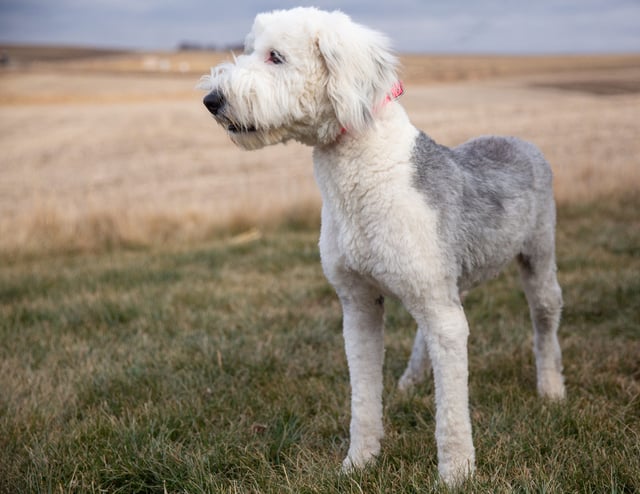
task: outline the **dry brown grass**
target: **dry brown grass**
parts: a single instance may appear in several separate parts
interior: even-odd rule
[[[250,153],[236,149],[201,107],[201,93],[193,89],[198,77],[224,55],[201,53],[155,54],[117,54],[39,60],[34,56],[0,72],[0,250],[87,249],[112,245],[131,245],[206,237],[221,229],[236,229],[274,223],[285,214],[297,222],[316,216],[319,197],[312,177],[310,149],[293,143]],[[451,146],[478,134],[516,134],[539,144],[554,167],[557,197],[561,202],[585,200],[640,189],[640,94],[634,91],[640,80],[640,55],[604,57],[403,57],[403,76],[407,90],[402,102],[415,123],[437,140]],[[632,88],[612,95],[611,87]]]

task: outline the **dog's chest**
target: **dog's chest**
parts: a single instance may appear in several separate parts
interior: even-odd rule
[[[423,198],[412,185],[413,166],[408,158],[409,151],[403,159],[387,159],[379,163],[354,161],[349,163],[329,161],[322,157],[315,156],[314,162],[316,178],[323,198],[323,222],[321,244],[323,259],[331,259],[332,263],[375,282],[383,291],[393,293],[407,279],[417,281],[415,273],[425,273],[437,266],[438,248],[436,239],[437,223],[435,215],[428,207]]]
[[[343,258],[346,267],[363,274],[374,275],[380,271],[379,267],[388,264],[387,260],[398,250],[394,245],[396,236],[399,232],[393,232],[398,226],[393,220],[395,199],[389,192],[375,186],[361,183],[353,186],[350,191],[325,191],[323,195],[328,216],[327,220],[332,223],[335,247]]]

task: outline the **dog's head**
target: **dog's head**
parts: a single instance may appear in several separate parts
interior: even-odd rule
[[[323,145],[333,143],[343,131],[359,134],[373,124],[375,110],[383,104],[390,89],[396,81],[396,59],[390,52],[387,39],[383,35],[353,22],[342,12],[326,12],[311,8],[298,8],[284,11],[276,11],[258,15],[245,42],[245,52],[230,63],[219,65],[201,80],[200,87],[210,91],[204,98],[204,104],[237,144],[249,150],[293,139],[311,145]]]

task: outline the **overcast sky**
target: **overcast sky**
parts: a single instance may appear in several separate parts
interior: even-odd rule
[[[250,28],[254,15],[259,12],[302,5],[312,5],[329,10],[341,9],[357,21],[388,33],[397,51],[429,52],[557,53],[612,52],[640,52],[640,0],[345,0],[340,2],[329,0],[305,1],[231,0],[0,0],[0,42],[63,44],[142,49],[173,49],[182,41],[225,46],[241,42]]]

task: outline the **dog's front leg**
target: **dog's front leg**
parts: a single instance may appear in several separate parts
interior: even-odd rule
[[[363,467],[379,453],[381,440],[383,436],[382,409],[382,373],[384,349],[383,344],[383,326],[384,300],[379,293],[363,282],[349,287],[349,292],[340,294],[343,311],[343,331],[351,384],[351,406],[350,445],[347,457],[343,463],[343,470],[347,471]]]
[[[448,485],[456,485],[473,472],[475,455],[472,439],[468,399],[468,364],[467,349],[468,325],[461,305],[457,303],[446,303],[415,315],[421,330],[425,336],[432,366],[435,385],[436,411],[436,438],[438,453],[438,468],[440,475]]]

